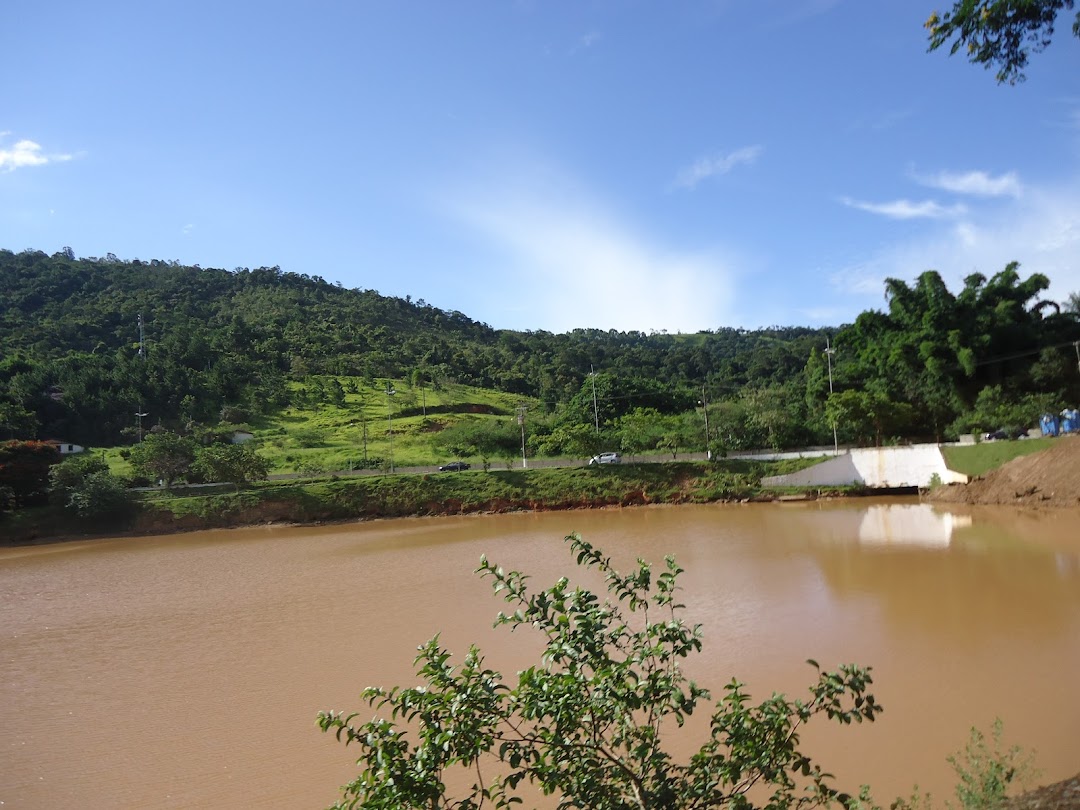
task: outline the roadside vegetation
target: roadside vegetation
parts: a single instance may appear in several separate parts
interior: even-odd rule
[[[494,469],[450,473],[332,476],[301,480],[249,482],[242,486],[203,488],[156,488],[136,493],[114,486],[122,497],[105,508],[107,501],[93,501],[90,512],[83,511],[73,493],[82,491],[70,472],[64,475],[74,483],[66,489],[44,487],[38,501],[8,515],[4,525],[8,542],[109,531],[131,531],[144,534],[276,522],[304,523],[413,516],[747,500],[763,496],[759,485],[762,476],[794,471],[815,462],[816,458],[769,462],[736,459],[716,462],[683,462],[532,469]],[[68,470],[84,462],[69,460],[53,468]]]

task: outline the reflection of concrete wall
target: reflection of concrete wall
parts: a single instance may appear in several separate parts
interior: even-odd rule
[[[869,544],[898,544],[934,547],[945,547],[949,545],[954,528],[971,526],[972,520],[970,516],[936,511],[928,504],[903,505],[891,504],[887,505],[871,505],[864,514],[858,532],[859,542]]]
[[[793,474],[763,478],[762,483],[767,486],[832,486],[857,484],[872,487],[927,487],[935,474],[942,483],[967,483],[967,476],[948,470],[938,445],[928,444],[905,447],[854,449],[843,455]]]

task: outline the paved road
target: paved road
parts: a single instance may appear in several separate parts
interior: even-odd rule
[[[831,447],[778,452],[772,451],[753,451],[730,453],[727,457],[731,459],[745,459],[774,460],[809,457],[831,456],[837,453]],[[707,460],[705,453],[678,454],[676,460],[666,454],[635,456],[623,456],[624,463],[663,463],[675,460],[684,461],[690,460],[699,461]],[[588,461],[581,459],[527,459],[527,469],[577,467],[586,465]],[[438,472],[438,466],[416,466],[414,467],[395,467],[395,474],[418,474]],[[328,474],[340,476],[384,475],[384,470],[364,470],[343,470],[311,477],[324,477]],[[517,459],[509,469],[502,460],[490,464],[490,470],[522,469],[521,461]],[[271,475],[270,480],[286,480],[306,477],[296,473]],[[847,448],[841,448],[838,453],[845,453]],[[472,470],[481,469],[478,465],[473,465]]]
[[[779,460],[792,458],[834,456],[834,448],[823,448],[809,448],[786,452],[763,451],[738,452],[729,454],[727,458],[736,459]],[[281,480],[322,479],[330,475],[345,477],[385,475],[385,471],[373,469],[341,470],[311,476],[295,473],[271,474],[268,480]],[[624,463],[664,463],[674,460],[685,461],[689,460],[706,461],[705,453],[678,454],[677,459],[672,459],[670,455],[623,456]],[[577,467],[586,465],[588,461],[579,459],[528,459],[527,469]],[[412,467],[395,467],[395,474],[427,474],[439,472],[437,466],[416,466]],[[228,488],[234,485],[225,483],[207,483],[203,484],[177,484],[172,488]],[[490,464],[490,470],[503,470],[508,469],[504,461]],[[156,491],[161,487],[142,487],[135,491]],[[518,459],[509,469],[523,469]],[[846,448],[840,448],[840,453],[846,452]],[[482,468],[474,464],[473,470]]]

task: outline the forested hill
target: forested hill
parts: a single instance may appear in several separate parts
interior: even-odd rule
[[[749,382],[779,383],[800,373],[813,346],[824,345],[824,332],[797,327],[750,331],[727,329],[687,336],[583,329],[560,335],[544,332],[495,330],[464,315],[370,291],[346,289],[319,278],[270,268],[223,270],[181,266],[173,262],[75,258],[68,249],[50,256],[40,251],[0,252],[0,436],[41,434],[89,443],[115,443],[138,409],[154,412],[155,420],[213,421],[223,405],[237,404],[256,411],[280,408],[288,401],[287,382],[315,375],[355,376],[371,380],[413,378],[459,382],[541,398],[549,406],[570,399],[595,368],[609,390],[615,377],[622,394],[608,390],[609,411],[644,403],[667,411],[687,407],[709,378],[730,392]],[[140,356],[140,315],[143,323],[143,352]]]
[[[933,270],[922,273],[912,285],[892,278],[886,282],[887,311],[869,311],[837,330],[779,327],[752,331],[727,328],[687,335],[585,330],[561,334],[493,329],[464,315],[366,290],[343,289],[320,278],[272,268],[217,270],[160,262],[78,259],[67,249],[50,257],[40,251],[0,252],[0,438],[52,438],[92,445],[119,444],[137,412],[153,413],[153,423],[180,428],[189,423],[215,424],[227,405],[254,415],[278,411],[296,397],[296,384],[313,379],[332,387],[340,376],[375,387],[393,379],[434,386],[455,382],[537,398],[564,423],[579,422],[614,430],[620,418],[640,409],[687,415],[704,400],[710,404],[711,434],[726,448],[830,443],[835,425],[840,441],[881,441],[891,437],[942,437],[973,429],[1033,424],[1041,412],[1080,405],[1080,380],[1074,343],[1080,340],[1077,295],[1064,307],[1041,298],[1050,285],[1042,274],[1023,278],[1014,262],[989,278],[974,273],[954,295]],[[828,334],[836,354],[823,355]],[[829,359],[835,390],[830,394]]]

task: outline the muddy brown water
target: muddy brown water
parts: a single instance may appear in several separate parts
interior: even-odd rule
[[[352,754],[315,728],[318,709],[358,707],[357,693],[368,684],[410,683],[415,646],[438,632],[454,651],[478,641],[491,663],[507,673],[530,663],[538,645],[525,634],[490,629],[501,604],[472,572],[481,555],[533,574],[538,588],[574,570],[561,538],[576,530],[624,563],[674,554],[683,567],[688,618],[704,624],[706,651],[689,666],[692,676],[717,690],[736,675],[760,698],[775,690],[799,693],[812,679],[807,657],[829,666],[852,660],[874,666],[875,692],[887,711],[872,727],[808,730],[805,741],[846,788],[869,782],[880,802],[909,791],[915,782],[943,800],[952,781],[945,757],[962,746],[969,727],[1004,719],[1007,742],[1035,748],[1044,783],[1080,770],[1080,511],[1024,512],[1003,508],[937,507],[911,500],[859,501],[826,504],[694,506],[405,520],[308,528],[274,527],[0,549],[0,808],[319,808],[333,803],[353,771]]]

